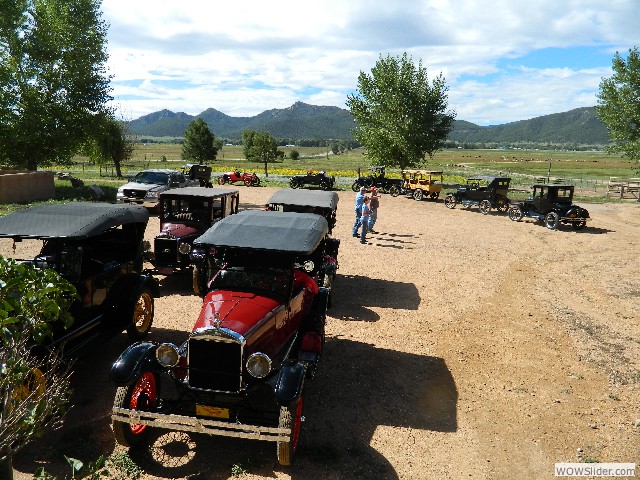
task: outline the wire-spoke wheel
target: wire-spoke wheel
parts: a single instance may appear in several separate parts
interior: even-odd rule
[[[509,219],[513,221],[521,221],[524,215],[523,211],[521,207],[517,205],[513,205],[509,208],[508,213]]]
[[[444,200],[444,203],[447,208],[452,209],[456,207],[457,202],[454,196],[452,195],[447,195]]]
[[[582,220],[582,221],[572,223],[572,228],[575,230],[579,230],[583,229],[586,225],[586,221]]]

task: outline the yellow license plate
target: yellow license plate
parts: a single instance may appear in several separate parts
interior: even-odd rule
[[[225,419],[229,419],[229,409],[225,408],[209,406],[196,404],[196,416],[205,416],[209,417]]]

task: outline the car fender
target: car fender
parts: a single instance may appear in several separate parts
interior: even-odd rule
[[[574,205],[568,210],[564,216],[569,217],[571,217],[571,213],[575,213],[577,217],[582,218],[589,218],[589,214],[587,210],[581,207],[577,206]]]
[[[301,396],[304,384],[304,380],[306,372],[306,367],[303,363],[293,360],[288,360],[281,368],[279,372],[275,387],[275,395],[276,399],[281,406],[293,406]]]
[[[156,344],[149,342],[138,342],[131,345],[125,350],[121,354],[113,364],[110,371],[110,379],[118,386],[130,385],[139,377],[143,370],[157,370],[158,366],[155,357]]]

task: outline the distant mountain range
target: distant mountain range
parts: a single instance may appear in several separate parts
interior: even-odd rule
[[[266,131],[276,138],[294,143],[304,140],[354,140],[350,130],[356,126],[349,110],[331,106],[317,106],[297,102],[288,108],[268,110],[252,117],[232,117],[210,108],[195,116],[180,112],[164,110],[143,116],[130,122],[131,133],[144,137],[182,137],[188,124],[195,119],[203,118],[217,138],[232,141],[241,139],[243,130]],[[505,145],[524,144],[584,145],[601,146],[610,143],[607,129],[596,115],[594,107],[584,107],[568,111],[495,126],[481,126],[462,120],[456,120],[448,138],[448,143]]]

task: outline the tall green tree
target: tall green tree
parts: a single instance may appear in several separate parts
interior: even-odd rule
[[[245,159],[251,160],[252,150],[254,138],[257,132],[253,130],[247,129],[242,132],[242,136],[243,154]]]
[[[109,77],[106,73],[106,36],[108,25],[101,19],[100,0],[14,0],[0,2],[0,130],[3,140],[0,144],[0,162],[31,170],[54,163],[67,163],[93,133],[101,117],[110,112],[107,103],[110,99]]]
[[[380,56],[370,75],[363,72],[359,73],[357,93],[348,95],[346,103],[359,127],[353,130],[354,138],[366,148],[366,154],[373,164],[404,168],[415,166],[424,161],[426,154],[430,157],[443,146],[455,118],[455,112],[447,110],[448,103],[447,88],[444,77],[440,74],[430,84],[426,70],[420,61],[417,67],[405,52],[402,57]]]
[[[113,163],[115,167],[117,177],[122,179],[122,163],[132,158],[133,153],[135,149],[135,144],[133,138],[130,133],[128,123],[117,119],[113,117],[109,116],[104,118],[96,130],[95,137],[87,144],[86,152],[92,161],[98,164]]]
[[[633,160],[640,160],[640,54],[637,46],[630,49],[626,61],[617,51],[613,59],[613,73],[611,77],[602,79],[597,97],[599,102],[596,108],[597,115],[608,128],[610,137],[615,144],[607,148],[610,153],[621,153]]]
[[[245,130],[243,133],[243,144],[246,138],[247,144],[244,145],[245,157],[247,160],[258,161],[262,161],[264,164],[264,170],[265,176],[268,176],[268,163],[276,161],[279,157],[283,155],[283,152],[279,151],[277,147],[277,140],[267,132],[257,132]]]
[[[181,157],[185,160],[194,160],[200,163],[215,160],[219,149],[221,148],[221,142],[216,140],[214,135],[206,123],[201,117],[189,123],[185,132],[185,140],[182,149]]]

